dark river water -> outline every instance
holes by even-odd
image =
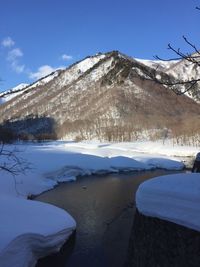
[[[129,241],[130,233],[133,221],[135,208],[135,193],[140,183],[146,180],[156,176],[174,173],[169,171],[161,170],[156,170],[152,171],[138,172],[124,174],[113,174],[101,176],[93,176],[78,178],[76,182],[64,183],[52,190],[42,194],[36,198],[36,200],[53,204],[68,211],[75,219],[77,223],[77,229],[75,237],[71,243],[70,247],[70,251],[64,251],[62,256],[53,259],[41,261],[36,267],[118,267],[122,267],[126,260],[127,252]]]

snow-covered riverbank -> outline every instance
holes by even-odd
[[[189,173],[185,174],[176,174],[157,177],[145,182],[140,185],[136,195],[136,204],[139,211],[143,214],[149,216],[154,217],[173,222],[180,225],[196,230],[200,232],[200,209],[199,205],[200,199],[200,173]]]
[[[44,191],[52,188],[59,182],[73,180],[78,176],[112,172],[137,170],[135,171],[161,168],[171,170],[181,170],[184,166],[180,159],[174,156],[182,157],[193,156],[198,152],[198,148],[164,146],[160,143],[145,142],[139,143],[116,143],[108,144],[96,143],[52,142],[47,143],[15,145],[19,151],[17,155],[27,160],[31,165],[31,169],[24,174],[15,177],[16,181],[17,191],[13,185],[13,177],[9,174],[2,171],[2,178],[0,182],[0,192],[13,195],[18,195],[26,197],[33,194],[38,194]],[[12,149],[10,145],[8,149]]]
[[[171,170],[180,170],[185,166],[182,162],[173,156],[185,157],[194,156],[198,152],[197,148],[164,146],[160,143],[143,142],[139,143],[100,143],[90,142],[90,143],[59,142],[54,142],[35,144],[16,144],[18,151],[16,155],[27,160],[31,167],[25,174],[21,174],[15,177],[7,172],[1,172],[0,187],[0,195],[2,199],[0,206],[1,213],[4,218],[0,224],[0,230],[4,232],[3,237],[0,242],[0,263],[1,267],[13,266],[13,258],[17,262],[20,258],[24,260],[24,266],[33,266],[38,257],[44,256],[48,253],[52,252],[52,247],[48,244],[54,244],[58,241],[54,247],[58,249],[68,237],[76,226],[75,222],[68,213],[51,205],[36,203],[25,198],[31,195],[35,195],[52,188],[59,182],[75,180],[77,176],[123,171],[136,171],[160,168]],[[23,246],[23,242],[30,245],[28,250],[21,251],[18,241],[19,239]],[[33,254],[37,247],[40,251],[39,255]],[[8,145],[6,149],[12,150],[14,146]],[[14,251],[15,257],[10,255],[10,251]],[[1,161],[7,160],[1,157]],[[40,249],[41,241],[43,249]],[[50,243],[45,243],[47,239]],[[22,265],[15,265],[15,267]]]

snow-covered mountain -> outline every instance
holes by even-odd
[[[147,64],[129,57],[117,51],[113,51],[105,54],[100,53],[82,60],[72,65],[67,69],[56,71],[25,88],[21,94],[16,96],[0,106],[0,118],[1,122],[6,121],[8,126],[15,130],[18,134],[25,135],[29,134],[36,135],[50,135],[55,138],[73,137],[84,139],[94,138],[112,140],[129,140],[133,138],[138,138],[138,133],[148,128],[148,134],[153,136],[157,133],[156,128],[160,132],[164,131],[165,127],[175,127],[179,121],[183,121],[192,117],[200,115],[200,106],[186,96],[177,96],[170,90],[162,85],[150,80],[144,78],[146,74],[155,70],[153,62]],[[174,65],[167,68],[167,70],[180,63],[174,63]]]
[[[196,65],[198,64],[193,64],[192,62],[188,62],[188,61],[184,59],[182,60],[181,60],[166,70],[166,73],[174,77],[175,77],[175,79],[179,81],[196,80],[200,78],[200,66]],[[199,103],[200,103],[200,87],[198,82],[192,89],[185,93],[190,97]],[[180,85],[179,88],[180,91],[184,91],[185,90],[185,86],[184,85]]]
[[[199,79],[199,67],[184,59],[182,60],[172,60],[168,61],[156,60],[141,59],[137,58],[134,59],[121,53],[118,54],[123,58],[129,60],[135,60],[145,65],[162,73],[162,72],[169,75],[179,81],[195,79]],[[14,97],[20,94],[24,91],[39,86],[43,85],[49,82],[53,79],[58,76],[61,71],[62,70],[58,70],[50,74],[31,84],[31,85],[23,83],[15,87],[4,92],[0,93],[0,104],[8,101]],[[71,70],[67,75],[71,76],[71,78],[67,78],[63,82],[69,82],[73,79],[78,78],[75,74],[77,68],[80,74],[86,71],[95,63],[97,63],[99,59],[105,58],[105,54],[100,53],[94,56],[85,58],[85,59],[75,64],[73,64]],[[197,88],[186,93],[186,95],[198,102],[200,101],[200,91],[198,86]],[[182,91],[185,89],[184,84],[183,86],[179,86],[179,90]]]
[[[0,93],[0,104],[1,104],[10,100],[16,96],[20,94],[24,91],[25,88],[29,86],[29,84],[23,83],[22,83],[17,86],[4,92]]]
[[[161,71],[166,71],[171,68],[178,63],[179,63],[179,60],[165,61],[159,60],[155,60],[139,59],[135,59],[138,61],[154,69],[157,69]]]
[[[58,71],[53,72],[50,74],[29,85],[29,84],[22,83],[15,87],[4,92],[0,93],[0,104],[8,101],[26,91],[26,92],[30,90],[31,89],[42,86],[48,83],[60,74],[61,70],[56,70]],[[71,66],[68,70],[69,70],[66,74],[62,81],[62,85],[61,83],[60,86],[67,84],[73,80],[73,79],[77,79],[80,75],[86,71],[99,61],[102,58],[106,56],[102,54],[97,54],[96,56],[92,57],[88,57],[81,61]]]
[[[189,61],[185,59],[179,60],[164,61],[160,60],[153,60],[137,59],[137,60],[146,65],[150,67],[166,74],[170,76],[172,81],[172,82],[187,81],[195,80],[200,78],[200,66]],[[192,88],[192,90],[186,91],[186,95],[194,100],[199,103],[200,103],[200,88],[199,84],[195,84],[197,85]],[[176,86],[177,91],[183,92],[187,89],[185,84],[182,85],[180,84]],[[191,56],[195,57],[196,53]]]

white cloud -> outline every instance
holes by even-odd
[[[17,73],[23,73],[25,70],[25,65],[21,65],[17,63],[19,62],[13,61],[11,64],[12,69]]]
[[[7,37],[3,39],[1,43],[3,47],[8,47],[8,48],[12,47],[15,43],[13,39],[11,37]]]
[[[25,71],[25,65],[23,65],[19,64],[19,58],[23,56],[23,53],[20,48],[15,48],[11,50],[8,53],[7,60],[9,61],[12,68],[16,73],[21,73]]]
[[[63,54],[61,57],[62,60],[67,61],[74,59],[73,58],[71,55]]]
[[[12,62],[13,61],[18,60],[16,59],[23,56],[23,53],[20,48],[15,48],[13,49],[12,50],[8,52],[7,60]]]
[[[55,71],[59,69],[62,69],[66,67],[62,66],[58,67],[55,68],[48,65],[42,65],[44,66],[40,66],[36,72],[30,72],[29,74],[29,78],[34,79],[39,79],[46,76]]]
[[[8,50],[8,51],[6,60],[10,63],[9,64],[13,71],[14,71],[19,74],[22,73],[23,73],[29,76],[30,79],[37,80],[48,75],[53,72],[59,69],[64,69],[65,67],[66,66],[53,67],[49,65],[43,65],[41,66],[34,72],[29,69],[23,64],[20,63],[20,59],[23,57],[23,53],[21,49],[19,48],[13,47],[15,48],[10,48],[10,47],[14,45],[16,43],[9,37],[8,37],[4,39],[1,44],[5,47],[7,47],[11,49]],[[61,59],[66,61],[69,60],[73,59],[73,57],[69,55],[65,54],[64,53],[61,57]]]

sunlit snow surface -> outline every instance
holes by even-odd
[[[110,143],[88,142],[77,143],[73,142],[56,141],[58,142],[40,143],[31,143],[11,145],[6,146],[5,149],[11,150],[15,147],[18,149],[17,156],[25,159],[29,163],[30,169],[14,178],[9,173],[1,172],[0,187],[0,210],[1,214],[0,227],[0,267],[7,267],[13,266],[18,267],[22,266],[27,267],[34,266],[35,261],[40,257],[44,256],[52,252],[52,246],[56,252],[76,227],[75,220],[66,212],[53,206],[25,199],[30,195],[37,194],[52,188],[60,181],[68,181],[75,180],[77,176],[123,171],[136,170],[134,171],[162,168],[172,170],[179,170],[184,167],[183,163],[178,159],[172,156],[195,156],[198,151],[198,148],[180,147],[174,147],[160,143],[143,142],[131,143]],[[1,155],[0,160],[5,160]]]
[[[86,142],[78,143],[74,142],[56,141],[58,142],[17,144],[15,146],[11,145],[6,147],[8,149],[18,148],[17,156],[27,160],[31,168],[25,174],[21,174],[15,177],[16,181],[17,193],[14,186],[13,177],[9,174],[5,172],[1,172],[0,187],[0,192],[16,196],[19,194],[25,198],[30,195],[37,194],[54,187],[60,181],[67,181],[76,179],[77,176],[86,175],[90,175],[96,173],[104,173],[115,172],[123,170],[146,170],[160,168],[171,170],[181,170],[184,166],[180,159],[173,157],[176,156],[181,157],[194,156],[198,153],[198,148],[190,147],[164,145],[160,142],[112,143]],[[1,156],[0,160],[5,160]]]
[[[155,217],[170,221],[187,227],[195,230],[200,231],[200,174],[192,174],[190,173],[186,174],[182,174],[168,175],[151,179],[141,184],[138,189],[136,195],[136,205],[139,211],[143,214],[148,216]]]
[[[180,62],[180,60],[172,60],[168,61],[156,60],[140,59],[135,59],[138,61],[152,68],[165,71],[176,65],[176,64]]]
[[[0,104],[2,104],[21,94],[22,94],[24,90],[23,89],[29,86],[28,85],[28,84],[27,84],[24,83],[20,84],[17,86],[9,90],[8,90],[5,92],[0,93]]]
[[[0,199],[1,204],[0,207],[1,218],[0,225],[0,233],[1,237],[0,242],[0,267],[18,267],[35,266],[38,258],[43,257],[53,252],[57,252],[72,233],[75,228],[75,221],[68,213],[63,210],[51,205],[10,196],[1,194]]]

